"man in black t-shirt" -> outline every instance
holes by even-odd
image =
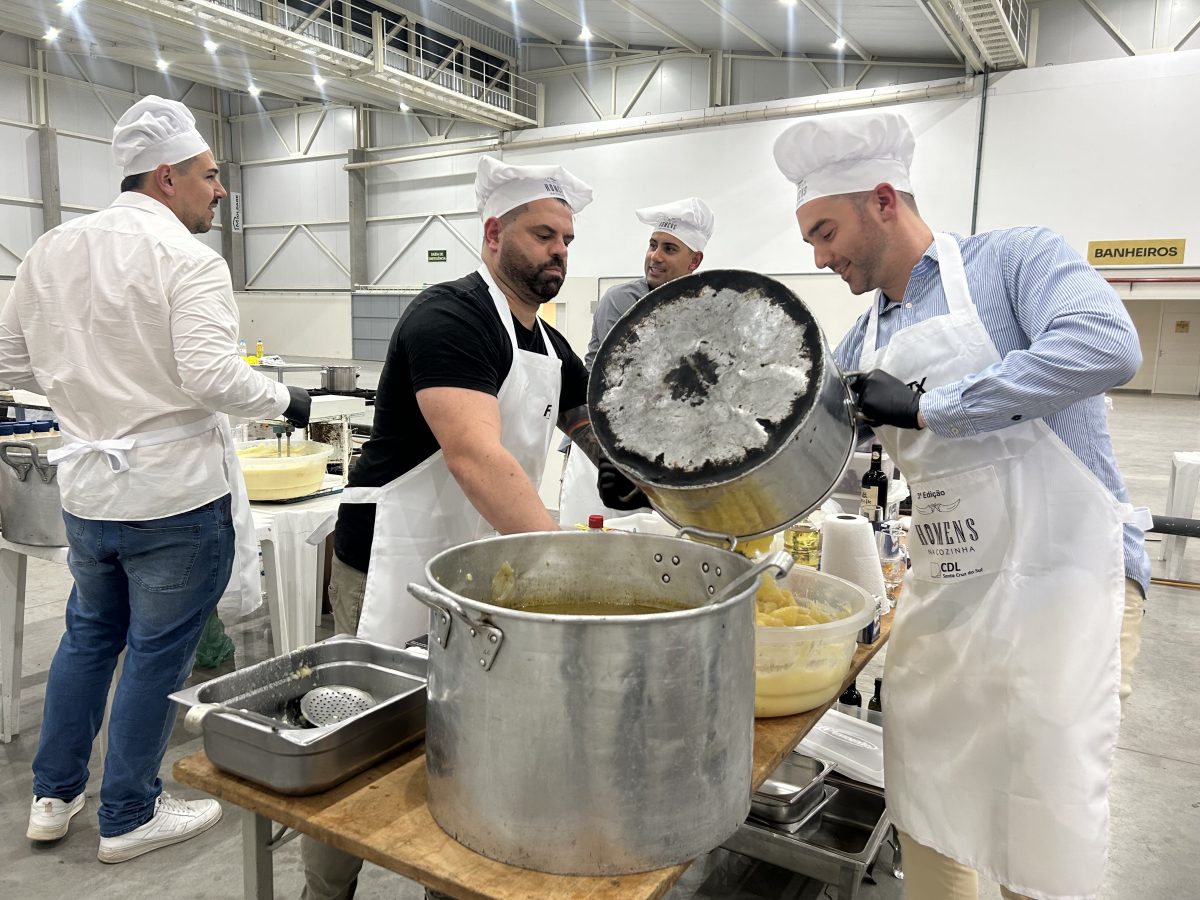
[[[556,297],[565,279],[568,248],[574,238],[574,215],[590,202],[591,190],[559,166],[515,167],[486,157],[480,162],[476,183],[477,202],[484,222],[483,265],[471,275],[426,289],[413,302],[394,330],[375,399],[373,433],[351,471],[337,519],[329,592],[338,630],[397,646],[427,630],[428,612],[406,593],[405,584],[424,581],[423,566],[435,553],[490,532],[510,533],[557,530],[557,525],[540,500],[537,489],[555,425],[593,459],[600,459],[586,408],[587,369],[560,334],[536,317],[540,304]],[[302,844],[307,880],[302,900],[339,900],[350,896],[362,861],[307,837]]]

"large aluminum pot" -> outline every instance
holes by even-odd
[[[602,342],[592,368],[588,392],[591,422],[602,448],[618,468],[643,487],[653,506],[673,524],[747,538],[775,533],[817,508],[833,491],[852,455],[856,434],[855,411],[851,393],[811,312],[786,286],[763,275],[738,270],[718,270],[684,276],[652,291],[622,317]]]
[[[322,388],[328,391],[341,392],[354,391],[357,387],[357,382],[360,367],[353,365],[328,365],[322,369]]]
[[[409,584],[410,593],[434,609],[431,618],[426,745],[429,807],[439,826],[462,844],[494,860],[545,872],[594,876],[643,872],[692,859],[720,845],[748,816],[751,788],[754,688],[754,579],[730,597],[709,603],[714,594],[753,567],[745,557],[701,543],[667,537],[622,533],[557,532],[494,537],[455,547],[432,558],[425,571],[431,589]],[[493,577],[506,561],[513,567],[517,598],[636,600],[654,598],[686,608],[662,613],[614,616],[548,615],[490,603]]]
[[[58,482],[56,478],[57,467],[46,459],[46,452],[59,446],[61,439],[58,435],[25,440],[0,442],[0,530],[6,540],[27,545],[59,547],[68,545]]]

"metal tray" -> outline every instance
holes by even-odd
[[[204,748],[214,766],[285,794],[300,795],[324,791],[385,758],[424,734],[427,655],[419,649],[402,650],[346,636],[337,636],[172,694],[171,698],[187,709],[210,703],[256,712],[279,723],[275,726],[218,712],[209,713],[202,721]],[[320,728],[306,727],[298,713],[300,698],[314,687],[345,684],[372,693],[376,705],[338,723]]]
[[[793,831],[793,825],[767,824],[749,818],[722,846],[727,850],[767,862],[836,886],[838,900],[853,900],[864,874],[874,860],[891,825],[881,793],[850,781],[829,779],[827,790],[837,789],[823,810]]]
[[[792,824],[808,816],[823,797],[822,784],[832,767],[830,763],[793,751],[755,792],[751,799],[751,815],[764,821]]]

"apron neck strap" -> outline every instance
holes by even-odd
[[[495,308],[500,318],[502,326],[510,340],[515,358],[519,348],[513,323],[513,315],[505,296],[493,279],[486,265],[482,264],[477,271],[487,287]],[[547,356],[554,359],[558,358],[557,352],[543,327],[539,316],[535,316],[535,327],[541,335]]]
[[[973,305],[959,246],[955,237],[947,233],[935,233],[934,241],[938,254],[938,263],[941,281],[949,312],[954,316],[974,315]]]

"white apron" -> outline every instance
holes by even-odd
[[[405,586],[410,582],[425,583],[425,564],[436,554],[451,547],[487,536],[494,530],[476,510],[450,472],[441,450],[385,486],[346,488],[341,495],[344,503],[374,503],[376,507],[374,530],[358,637],[396,646],[429,631],[429,610],[409,596]],[[547,356],[518,349],[510,308],[483,268],[482,274],[513,350],[512,365],[497,395],[501,422],[501,443],[516,459],[535,486],[540,481],[556,424],[561,386],[561,362],[540,320],[536,323],[547,350]]]
[[[127,452],[133,448],[170,443],[202,435],[216,428],[221,434],[223,446],[223,460],[231,496],[231,514],[235,532],[236,548],[231,580],[224,593],[240,598],[240,611],[243,616],[253,611],[262,603],[259,551],[250,504],[227,417],[222,414],[214,414],[190,424],[129,435],[123,438],[92,441],[86,441],[62,431],[61,445],[48,453],[49,462],[54,463],[85,453],[96,452],[104,454],[115,474],[129,470]]]
[[[1107,789],[1119,723],[1119,639],[1124,593],[1122,523],[1130,514],[1042,420],[1034,418],[987,434],[947,439],[926,431],[876,427],[879,439],[909,481],[914,522],[908,543],[912,562],[891,634],[885,669],[888,698],[884,734],[887,807],[896,825],[916,840],[1008,887],[1035,898],[1083,898],[1097,895],[1105,860],[1108,831]],[[1001,360],[970,297],[959,248],[953,236],[934,236],[949,313],[904,328],[877,352],[878,306],[871,309],[862,351],[862,369],[880,368],[927,391],[977,373]]]
[[[567,453],[560,490],[559,505],[559,522],[562,527],[569,528],[577,524],[586,524],[590,515],[596,514],[604,516],[606,520],[625,516],[642,510],[622,511],[607,507],[600,498],[597,485],[598,469],[583,451],[572,444]],[[644,511],[650,511],[648,506]]]

